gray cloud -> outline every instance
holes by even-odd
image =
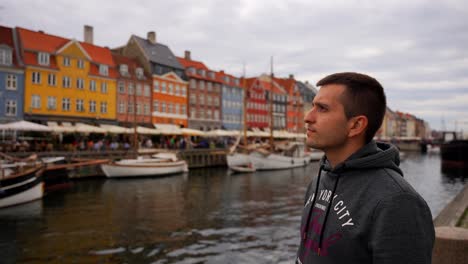
[[[276,76],[286,76],[292,73],[297,79],[315,82],[327,74],[340,71],[357,71],[371,74],[380,80],[387,91],[389,106],[397,110],[411,112],[429,121],[434,128],[440,127],[442,115],[450,125],[455,119],[468,118],[468,77],[468,51],[465,46],[468,41],[468,1],[430,1],[426,0],[402,1],[341,0],[337,1],[285,1],[273,0],[252,1],[244,0],[222,1],[209,0],[189,1],[160,1],[142,0],[130,3],[122,0],[104,1],[58,1],[6,0],[0,10],[0,23],[9,26],[19,26],[71,38],[82,39],[82,30],[84,23],[94,26],[96,45],[113,47],[124,45],[132,33],[144,37],[148,31],[157,31],[157,40],[168,45],[178,55],[189,49],[195,59],[201,60],[214,69],[224,69],[236,75],[242,75],[242,64],[246,63],[247,75],[255,75],[270,71],[270,57],[274,56]]]

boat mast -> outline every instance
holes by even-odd
[[[271,149],[272,151],[274,148],[273,129],[274,129],[273,112],[273,105],[272,101],[273,93],[273,76],[274,78],[273,69],[273,55],[271,58],[271,65],[270,84],[270,91],[268,101],[269,99],[270,118],[270,138],[269,138]]]
[[[137,157],[138,153],[138,139],[137,128],[137,124],[136,119],[137,119],[136,115],[137,107],[137,102],[136,95],[137,85],[136,82],[133,91],[133,123],[134,133],[133,137],[134,147],[134,152]]]
[[[243,98],[243,141],[244,146],[247,146],[247,103],[247,94],[248,88],[246,85],[245,64],[244,62],[243,69],[243,81],[242,85],[244,89]]]

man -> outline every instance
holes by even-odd
[[[403,174],[399,167],[399,159],[398,150],[392,145],[376,142],[372,140],[376,132],[380,127],[386,110],[386,100],[383,88],[377,80],[364,74],[354,73],[338,73],[325,77],[316,84],[321,87],[313,102],[313,106],[305,119],[307,130],[307,146],[323,150],[325,154],[321,161],[319,173],[315,181],[311,182],[307,190],[302,216],[300,245],[295,263],[376,263],[431,263],[432,249],[434,241],[434,229],[431,213],[425,201],[403,178]]]

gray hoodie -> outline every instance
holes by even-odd
[[[413,263],[431,263],[432,251],[434,240],[434,229],[431,213],[425,201],[403,178],[403,174],[399,167],[399,157],[398,150],[392,145],[372,141],[332,169],[325,156],[322,159],[318,177],[309,185],[305,198],[301,224],[301,240],[299,249],[297,254],[296,263],[357,263],[361,264],[370,263]]]

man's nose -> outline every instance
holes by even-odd
[[[304,121],[306,123],[311,123],[315,121],[315,113],[314,108],[313,108],[309,110],[305,116]]]

